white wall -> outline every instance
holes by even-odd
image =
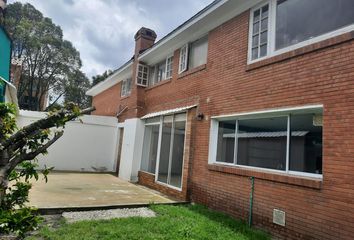
[[[55,167],[55,170],[66,171],[73,171],[94,172],[98,171],[109,172],[114,172],[116,167],[118,140],[118,126],[117,119],[113,117],[91,116],[84,116],[80,118],[83,122],[78,121],[68,122],[65,127],[63,137],[61,138],[48,149],[49,154],[38,158],[40,167],[41,169],[45,165],[48,167]],[[23,111],[21,110],[18,119],[18,123],[19,127],[25,126],[38,119],[45,117],[45,113]]]
[[[144,132],[144,122],[139,119],[128,119],[120,126],[124,127],[124,131],[121,156],[119,175],[120,178],[129,181],[136,182],[138,179],[138,172],[140,168],[141,159],[142,153],[143,140]]]

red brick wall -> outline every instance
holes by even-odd
[[[193,104],[199,104],[197,111],[205,114],[205,119],[194,124],[191,146],[193,150],[191,155],[189,183],[192,201],[205,204],[214,209],[225,212],[239,218],[248,219],[250,184],[249,176],[255,176],[254,215],[254,224],[272,232],[275,236],[290,239],[351,239],[354,235],[354,147],[354,48],[353,33],[348,34],[267,60],[247,66],[248,28],[249,13],[244,13],[212,31],[209,35],[209,51],[207,65],[179,76],[177,75],[179,51],[175,51],[173,79],[154,87],[143,90],[144,108],[141,112],[151,112]],[[324,104],[323,157],[323,182],[272,174],[266,174],[237,168],[208,166],[208,157],[210,117],[219,115],[276,108],[293,107],[314,104]],[[274,208],[280,209],[286,212],[286,227],[280,227],[272,224],[272,213]]]

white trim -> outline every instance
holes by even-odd
[[[166,65],[165,72],[165,76],[164,80],[167,80],[172,78],[173,76],[173,68],[174,56],[172,53],[170,56],[169,54],[166,58]],[[170,58],[171,60],[171,76],[167,77],[168,69],[168,62]]]
[[[188,67],[189,59],[189,43],[186,44],[180,48],[179,61],[179,68],[178,73],[180,74],[186,71],[187,71]],[[182,52],[184,52],[183,56],[182,53]],[[183,57],[184,55],[184,59],[182,59]]]
[[[177,114],[178,113],[186,112],[188,110],[192,108],[197,107],[197,105],[190,105],[192,106],[188,106],[172,109],[166,110],[158,112],[151,113],[147,114],[140,119],[144,120],[150,118],[161,116]]]
[[[146,64],[139,63],[138,65],[137,63],[136,78],[136,85],[138,86],[147,87],[149,83],[149,74],[150,70],[149,66],[145,65]],[[142,67],[142,72],[141,70],[142,77],[139,77],[139,72],[140,72],[139,68]],[[143,76],[145,71],[143,70],[147,69],[146,73],[147,77],[145,79]],[[146,81],[146,84],[143,84],[144,81]],[[139,81],[140,79],[140,83]]]
[[[230,0],[221,0],[216,4],[199,16],[186,24],[184,26],[168,36],[150,49],[143,53],[139,58],[139,59],[144,57],[155,50],[162,45],[163,45],[168,42],[182,33],[187,29],[198,22],[217,9],[229,1]]]
[[[244,112],[232,114],[222,115],[216,116],[212,116],[211,119],[222,120],[227,120],[227,118],[232,118],[232,121],[235,117],[241,119],[246,119],[252,117],[252,118],[257,115],[263,115],[263,118],[265,118],[269,115],[266,114],[269,114],[270,116],[282,113],[282,114],[286,115],[290,113],[301,113],[299,112],[306,113],[311,113],[316,110],[323,109],[323,105],[321,104],[317,104],[319,105],[308,105],[297,107],[279,108],[263,110],[250,112]],[[242,117],[247,117],[245,118]]]
[[[182,187],[181,188],[175,187],[175,186],[164,183],[157,180],[154,182],[158,184],[166,187],[169,188],[182,192]],[[183,180],[181,185],[182,186],[183,182]]]
[[[110,76],[102,82],[99,83],[90,89],[86,92],[86,95],[91,96],[96,96],[106,90],[122,81],[123,79],[131,77],[131,68],[133,64],[132,60],[125,65],[124,65]]]
[[[292,171],[286,172],[282,170],[278,170],[266,168],[254,167],[252,166],[238,165],[227,163],[218,162],[214,162],[214,163],[208,165],[227,166],[242,169],[251,170],[255,170],[259,172],[268,173],[279,174],[285,176],[301,177],[305,177],[319,179],[323,179],[323,175],[321,174],[313,174],[304,172],[300,172]]]
[[[350,32],[354,30],[354,24],[332,31],[304,41],[298,43],[278,50],[275,49],[276,40],[276,16],[277,0],[267,0],[253,7],[250,12],[249,21],[249,29],[248,52],[248,56],[247,63],[250,64],[257,62],[291,51],[313,44],[319,42],[338,36],[342,34]],[[253,12],[260,8],[264,6],[269,3],[269,11],[268,34],[268,52],[266,56],[252,60],[252,42],[253,20]]]

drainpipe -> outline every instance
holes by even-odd
[[[249,220],[248,222],[250,228],[252,226],[252,222],[253,208],[253,203],[254,187],[254,182],[255,178],[253,177],[249,178],[251,179],[251,188],[250,199],[249,214]]]

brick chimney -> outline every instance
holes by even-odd
[[[135,58],[137,58],[137,56],[145,50],[153,46],[157,37],[157,34],[153,30],[143,27],[135,34],[135,39],[136,43],[135,48]]]

